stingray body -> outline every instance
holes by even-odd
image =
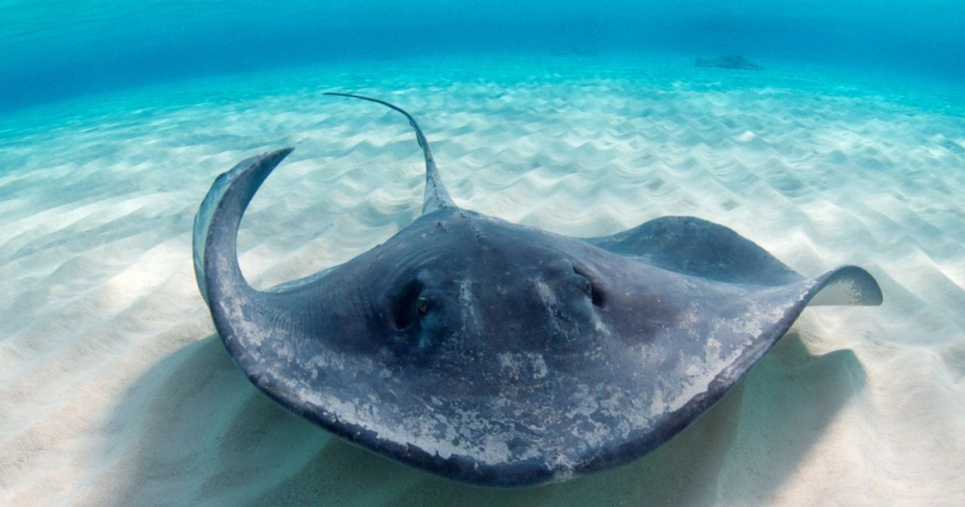
[[[662,217],[615,235],[577,239],[514,224],[456,207],[442,183],[424,135],[410,115],[388,103],[357,96],[392,107],[409,118],[425,156],[428,173],[423,215],[384,243],[339,266],[267,291],[257,291],[245,282],[237,261],[236,236],[244,210],[263,180],[292,149],[284,149],[245,160],[216,180],[195,218],[194,257],[198,283],[227,350],[251,381],[271,398],[344,439],[401,462],[457,480],[483,485],[514,486],[552,482],[618,466],[640,457],[674,436],[709,408],[778,341],[808,303],[879,305],[882,296],[874,279],[861,268],[845,266],[807,280],[756,245],[725,227],[692,217]]]
[[[738,55],[729,55],[713,58],[697,58],[694,64],[698,67],[707,67],[740,70],[760,70],[762,67],[749,61],[742,56]]]

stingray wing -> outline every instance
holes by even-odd
[[[613,235],[584,239],[584,241],[614,253],[633,258],[666,270],[715,281],[747,285],[774,287],[798,283],[804,280],[803,276],[796,272],[758,245],[726,227],[694,217],[667,216],[652,220],[637,227]],[[882,303],[882,294],[873,277],[863,269],[855,267],[844,267],[827,274],[828,283],[811,296],[821,295],[812,304],[877,305]]]
[[[292,397],[284,387],[283,370],[278,368],[279,361],[293,350],[289,341],[303,339],[306,331],[296,325],[298,312],[305,310],[303,292],[326,281],[341,266],[336,266],[304,278],[288,282],[264,291],[255,290],[245,280],[238,263],[237,234],[243,214],[257,190],[275,168],[294,148],[285,148],[246,159],[217,178],[203,201],[195,218],[193,238],[193,259],[198,286],[210,310],[218,332],[232,357],[253,383],[275,399]],[[297,410],[298,402],[282,401],[285,405]]]
[[[208,279],[222,281],[239,290],[250,289],[242,276],[237,260],[237,233],[244,212],[257,190],[279,163],[292,152],[294,148],[285,148],[246,159],[240,162],[230,170],[218,176],[202,203],[195,217],[193,232],[193,258],[197,283],[205,301],[211,304]],[[222,270],[223,275],[215,277],[213,270]]]
[[[255,193],[272,171],[293,149],[286,148],[246,159],[217,178],[203,201],[195,218],[193,241],[194,264],[198,285],[209,308],[218,333],[233,360],[256,387],[284,406],[309,418],[344,438],[359,440],[360,431],[350,423],[339,420],[351,409],[340,404],[344,398],[352,399],[371,386],[354,384],[343,378],[355,373],[350,367],[336,368],[326,361],[341,361],[346,353],[328,349],[325,341],[317,338],[325,333],[305,327],[321,309],[312,307],[311,292],[315,290],[325,293],[334,290],[332,279],[336,277],[344,264],[301,279],[285,283],[265,291],[258,291],[248,284],[241,273],[237,255],[237,233],[244,212]],[[347,361],[351,367],[361,361],[353,358]]]
[[[695,299],[700,305],[690,310],[692,316],[666,323],[651,342],[627,346],[621,353],[628,360],[614,359],[609,365],[608,375],[623,379],[624,391],[621,397],[637,396],[638,404],[623,405],[619,411],[600,410],[590,416],[593,421],[603,421],[611,427],[628,427],[633,428],[620,438],[612,439],[595,449],[586,449],[573,473],[583,474],[618,466],[646,454],[679,433],[718,401],[781,339],[806,307],[823,299],[832,304],[873,305],[881,302],[881,292],[874,280],[864,269],[845,265],[814,278],[774,287],[709,282]],[[578,448],[581,441],[573,440],[572,447]],[[648,355],[647,350],[660,352]]]
[[[759,246],[728,228],[694,217],[667,216],[652,220],[633,228],[613,235],[584,239],[589,243],[617,254],[632,257],[667,270],[723,282],[770,286],[784,285],[801,281],[803,277]]]

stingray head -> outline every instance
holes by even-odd
[[[326,283],[350,294],[358,303],[349,319],[361,326],[346,334],[360,338],[359,348],[371,353],[388,354],[402,362],[433,364],[434,368],[463,368],[475,362],[477,370],[483,360],[504,351],[543,351],[548,348],[569,349],[605,331],[600,311],[606,303],[604,283],[595,269],[566,249],[562,238],[508,224],[462,210],[444,210],[427,215],[385,243],[332,271]],[[319,329],[331,330],[332,322],[322,322]],[[354,342],[351,336],[344,336],[345,342]]]

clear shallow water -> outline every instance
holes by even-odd
[[[851,4],[842,10],[818,3],[797,3],[780,14],[746,3],[733,16],[758,22],[660,39],[648,31],[632,52],[603,37],[596,52],[551,45],[544,30],[522,30],[539,13],[520,6],[488,11],[471,31],[455,11],[399,4],[390,13],[407,28],[387,27],[391,16],[346,3],[319,27],[356,27],[366,43],[358,53],[320,50],[303,35],[316,17],[279,18],[272,8],[252,3],[237,13],[227,7],[91,3],[63,6],[60,25],[34,4],[5,2],[18,31],[5,39],[31,42],[4,64],[30,71],[0,74],[4,88],[0,127],[0,463],[0,504],[86,503],[311,502],[537,503],[794,504],[815,501],[940,504],[963,496],[959,457],[965,454],[965,325],[960,310],[965,304],[965,136],[960,80],[924,63],[947,62],[956,5],[926,4],[921,12],[944,8],[921,33],[900,4]],[[290,144],[299,148],[256,197],[239,239],[244,272],[260,287],[295,278],[344,261],[390,236],[418,213],[424,173],[418,151],[403,120],[381,109],[320,96],[327,90],[356,91],[393,100],[418,115],[456,203],[501,218],[576,236],[615,232],[663,214],[693,214],[734,228],[808,276],[847,262],[865,266],[883,283],[885,306],[867,309],[810,308],[788,336],[729,397],[672,443],[626,468],[553,487],[514,492],[468,489],[371,457],[270,403],[241,376],[219,344],[194,282],[190,256],[192,214],[215,176],[249,154]],[[858,9],[877,13],[882,22],[851,33],[874,58],[847,58],[790,30],[764,36],[761,21],[784,16],[793,28],[803,10],[846,28]],[[700,44],[727,45],[768,67],[760,73],[694,68],[693,56],[723,53]],[[637,26],[663,26],[705,7],[703,3],[635,11]],[[899,54],[874,49],[894,33],[914,40]],[[227,32],[268,44],[269,49],[213,42]],[[589,40],[578,3],[571,5],[578,42]],[[930,40],[938,44],[931,60],[909,58]],[[264,28],[283,24],[296,32],[277,41]],[[741,43],[773,41],[759,58]],[[211,65],[243,60],[244,68]],[[421,26],[415,39],[398,38]]]
[[[199,2],[147,0],[124,2],[97,0],[35,2],[4,0],[0,3],[0,110],[12,109],[62,98],[184,78],[335,61],[494,52],[576,54],[617,52],[672,53],[691,59],[696,55],[742,54],[766,64],[784,61],[835,66],[869,72],[965,83],[965,4],[957,0],[881,1],[859,0],[740,0],[732,2],[689,1],[677,2],[619,0],[602,4],[582,1],[484,2],[452,2],[443,0],[293,1],[280,4],[250,0]]]
[[[45,504],[66,498],[80,504],[224,501],[426,503],[524,504],[652,503],[796,504],[817,499],[846,503],[879,502],[941,503],[964,493],[957,464],[965,450],[964,372],[965,220],[958,197],[965,192],[965,121],[945,93],[778,68],[759,73],[701,70],[678,58],[540,57],[464,57],[352,62],[180,81],[13,111],[2,122],[0,189],[0,357],[0,466],[4,479],[0,503]],[[575,236],[612,233],[664,214],[696,215],[734,228],[808,276],[848,262],[866,267],[881,281],[886,299],[882,308],[809,308],[792,331],[725,400],[666,447],[615,472],[537,490],[495,491],[467,488],[390,463],[349,446],[271,403],[240,374],[219,343],[195,284],[190,254],[192,216],[215,176],[250,154],[290,144],[298,148],[255,198],[239,238],[242,268],[259,288],[306,275],[346,260],[393,235],[419,212],[424,174],[418,150],[403,120],[380,108],[320,96],[330,89],[367,92],[402,104],[419,116],[456,203],[504,219]]]

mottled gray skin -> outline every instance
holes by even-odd
[[[728,69],[741,70],[760,70],[762,67],[747,60],[743,56],[735,55],[706,59],[704,58],[697,58],[695,63],[697,67],[707,67]]]
[[[579,240],[510,223],[456,207],[443,186],[422,132],[409,116],[426,157],[428,181],[423,215],[388,241],[339,266],[262,293],[247,285],[237,263],[236,234],[243,212],[260,184],[291,148],[247,159],[217,179],[200,209],[195,224],[195,264],[199,284],[227,350],[253,383],[276,401],[347,440],[401,462],[457,480],[483,485],[514,486],[552,482],[625,464],[666,442],[714,404],[781,337],[815,295],[829,304],[875,305],[882,301],[875,279],[858,267],[843,267],[808,280],[730,229],[691,217],[663,217],[616,235]]]

